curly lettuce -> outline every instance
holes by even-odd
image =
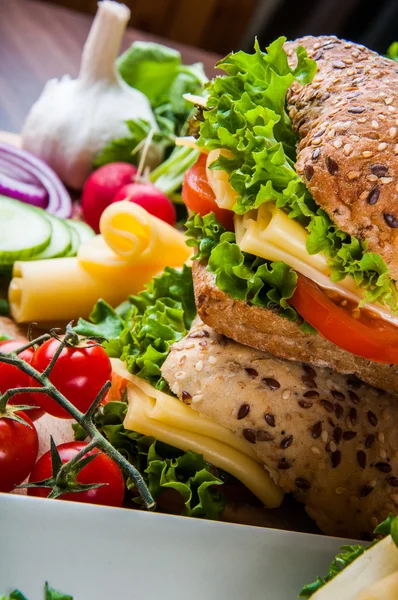
[[[286,110],[286,93],[295,80],[302,84],[310,83],[316,71],[316,63],[308,58],[305,49],[299,46],[296,50],[297,66],[293,69],[289,66],[283,46],[287,38],[281,37],[262,52],[256,40],[253,55],[243,52],[231,53],[216,65],[225,72],[224,76],[217,77],[207,85],[207,109],[203,111],[197,145],[208,150],[223,148],[230,152],[229,157],[220,155],[211,165],[210,169],[223,169],[228,173],[231,185],[238,195],[233,210],[238,214],[243,214],[252,209],[256,209],[266,202],[271,202],[304,225],[308,232],[307,250],[311,254],[324,253],[328,259],[332,281],[338,281],[352,275],[357,286],[364,289],[363,304],[367,302],[379,302],[387,305],[395,311],[398,306],[398,296],[395,283],[389,276],[386,264],[378,254],[367,251],[366,243],[341,231],[331,220],[327,213],[318,206],[295,170],[297,138]]]
[[[94,422],[96,426],[112,445],[122,453],[141,473],[153,497],[162,508],[170,508],[170,503],[167,503],[167,493],[173,490],[178,500],[173,502],[175,511],[183,515],[218,520],[226,504],[222,489],[223,481],[217,476],[218,471],[204,460],[203,456],[191,451],[185,452],[157,440],[151,436],[147,436],[125,429],[123,424],[127,409],[127,403],[114,401],[100,407],[94,415]],[[141,501],[138,495],[134,493],[134,483],[128,479],[127,488],[131,493],[131,500],[139,505]],[[79,425],[74,424],[75,439],[84,440],[87,434]]]
[[[158,389],[164,389],[167,385],[161,374],[161,367],[169,352],[171,345],[184,337],[188,331],[196,314],[191,268],[186,266],[179,270],[167,267],[162,274],[153,278],[144,291],[135,296],[131,296],[125,303],[114,309],[102,300],[98,300],[88,320],[80,319],[74,330],[81,335],[105,338],[104,347],[110,356],[120,358],[125,362],[130,372],[146,380]]]

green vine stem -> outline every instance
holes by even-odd
[[[75,419],[80,426],[84,429],[91,440],[80,456],[75,458],[80,458],[90,450],[96,447],[108,455],[135,484],[146,509],[152,509],[155,505],[154,500],[145,483],[143,478],[137,469],[129,463],[127,459],[113,447],[110,443],[98,430],[93,421],[93,416],[97,407],[111,386],[111,382],[107,381],[97,395],[92,404],[85,414],[80,411],[62,394],[56,388],[49,379],[49,375],[64,347],[76,337],[75,333],[68,330],[61,342],[51,362],[42,374],[18,356],[23,350],[50,339],[52,335],[44,334],[12,352],[8,354],[0,353],[0,363],[13,365],[31,377],[42,386],[38,388],[34,387],[15,388],[10,389],[0,396],[0,412],[6,408],[8,400],[13,396],[22,393],[46,393]],[[57,481],[62,482],[69,463],[65,463],[61,468],[57,477]]]

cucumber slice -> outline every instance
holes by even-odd
[[[52,228],[52,232],[50,244],[41,252],[31,257],[31,260],[37,260],[61,257],[68,255],[70,249],[72,244],[71,237],[71,232],[66,222],[67,221],[45,212],[44,218],[48,219]],[[42,209],[35,209],[41,213],[42,213]]]
[[[8,198],[4,196],[0,196],[0,264],[11,264],[17,260],[28,260],[33,256],[41,252],[50,244],[52,229],[50,221],[36,209],[19,201]]]
[[[72,257],[76,256],[81,243],[80,240],[79,233],[78,235],[77,229],[70,225],[70,220],[67,220],[66,222],[70,232],[71,238],[71,246],[67,255],[68,257]]]
[[[83,221],[79,221],[68,219],[67,221],[69,226],[75,230],[78,234],[80,239],[80,245],[95,236],[95,233],[92,228]]]

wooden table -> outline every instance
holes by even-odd
[[[0,129],[18,132],[30,107],[39,95],[45,83],[49,78],[62,76],[67,73],[74,77],[78,74],[81,50],[92,21],[92,17],[78,13],[50,4],[28,0],[0,0]],[[123,50],[137,39],[162,43],[173,46],[181,52],[184,63],[203,62],[207,75],[211,77],[214,72],[213,68],[219,57],[214,54],[192,47],[178,44],[129,28],[124,39]]]

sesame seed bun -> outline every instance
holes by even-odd
[[[286,44],[289,60],[294,61],[294,50],[299,44],[306,48],[310,58],[316,60],[319,69],[311,83],[302,87],[297,84],[293,85],[288,96],[288,108],[293,126],[300,139],[296,168],[315,200],[328,214],[341,230],[368,243],[368,249],[378,253],[386,262],[392,278],[398,279],[398,64],[360,45],[331,37],[316,37],[308,36]]]
[[[298,323],[289,321],[276,311],[256,306],[234,299],[216,286],[214,275],[206,270],[206,265],[196,261],[193,264],[193,277],[198,314],[203,322],[225,336],[247,346],[269,352],[277,357],[292,360],[299,360],[316,366],[331,368],[342,374],[352,374],[368,384],[393,393],[398,393],[398,366],[373,362],[354,355],[340,348],[318,334],[308,334],[303,332]]]

